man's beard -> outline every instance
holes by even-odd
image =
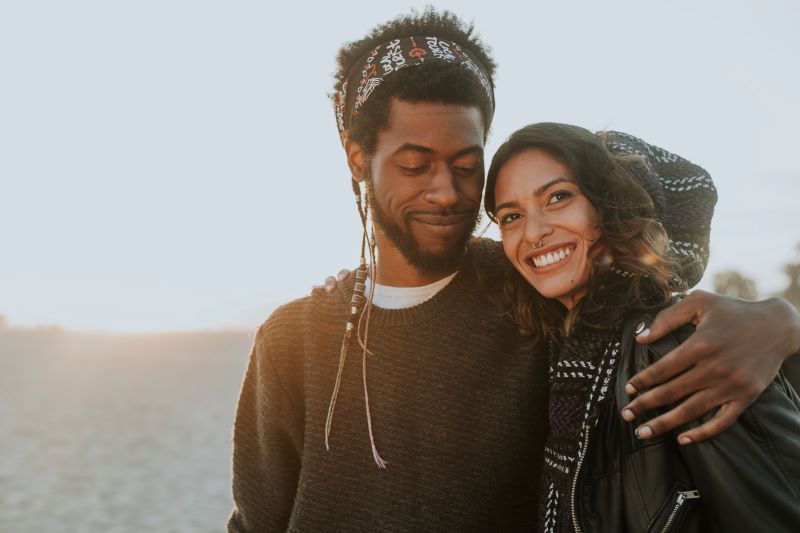
[[[468,216],[473,221],[469,229],[456,239],[450,248],[439,252],[434,252],[423,250],[415,238],[407,222],[402,226],[394,222],[381,207],[377,201],[372,181],[367,179],[368,198],[373,220],[391,242],[400,252],[409,264],[422,274],[446,274],[455,271],[458,267],[464,255],[468,241],[480,221],[479,212],[479,206],[465,210],[452,211],[440,210],[435,214],[445,216],[469,212]]]

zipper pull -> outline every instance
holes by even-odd
[[[688,490],[686,491],[679,491],[678,494],[684,498],[682,499],[699,499],[700,497],[700,492],[697,490]]]

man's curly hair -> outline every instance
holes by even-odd
[[[484,89],[475,75],[456,63],[431,62],[402,70],[388,77],[368,100],[360,114],[349,126],[348,137],[360,145],[367,155],[373,155],[378,133],[388,126],[389,101],[394,98],[409,102],[435,102],[473,106],[481,110],[484,120],[484,135],[488,134],[493,111]],[[398,17],[373,29],[368,35],[357,41],[347,43],[338,51],[333,98],[356,65],[375,47],[398,37],[415,36],[432,36],[453,41],[469,51],[480,60],[492,84],[496,65],[489,54],[490,50],[474,32],[474,25],[465,23],[450,11],[437,11],[429,6],[421,13],[415,11]]]

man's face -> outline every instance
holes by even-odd
[[[429,102],[411,103],[394,99],[390,103],[388,128],[379,133],[374,154],[366,167],[366,179],[375,223],[391,243],[416,270],[429,274],[449,272],[457,268],[467,241],[477,224],[484,177],[483,154],[484,125],[480,110],[474,107]]]

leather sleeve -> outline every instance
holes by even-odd
[[[796,391],[800,390],[800,350],[785,360],[782,369],[787,379],[794,389]]]
[[[761,395],[739,418],[731,427],[711,439],[684,446],[676,445],[700,492],[700,502],[711,531],[728,532],[796,532],[800,526],[800,398],[781,372]],[[635,352],[635,365],[642,367],[652,363],[683,342],[692,332],[692,328],[684,328],[649,345],[640,345],[632,341],[626,346],[632,346]],[[676,438],[680,432],[698,426],[713,416],[713,411],[701,419],[676,429],[671,438]],[[626,325],[626,338],[632,339],[631,331],[635,320]]]
[[[707,514],[709,523],[718,531],[759,531],[782,532],[797,531],[800,526],[800,399],[781,373],[730,428],[709,440],[679,447],[682,454],[698,486],[703,507]]]

